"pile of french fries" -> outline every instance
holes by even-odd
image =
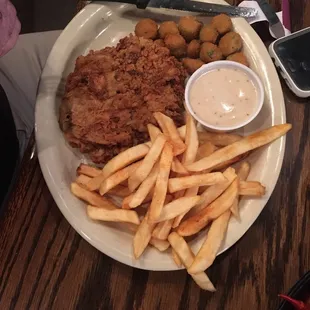
[[[70,185],[73,194],[87,203],[87,215],[91,220],[122,223],[121,227],[134,232],[133,245],[133,253],[137,260],[150,244],[160,251],[165,251],[171,246],[173,259],[179,267],[184,266],[197,284],[204,290],[216,291],[205,272],[213,263],[225,236],[231,215],[239,218],[239,201],[241,196],[254,196],[259,197],[265,194],[265,187],[258,181],[247,181],[251,166],[244,159],[251,151],[275,140],[285,134],[291,128],[290,124],[277,125],[246,137],[228,133],[198,132],[193,118],[187,113],[186,118],[186,125],[177,129],[172,119],[157,111],[154,115],[159,127],[149,124],[148,129],[150,141],[130,148],[114,157],[101,169],[82,164],[77,169],[78,178]],[[209,228],[205,240],[198,253],[194,255],[185,238],[196,234],[208,226]],[[117,206],[113,201],[112,196],[122,197],[122,206]],[[230,165],[237,162],[241,162],[237,171]]]

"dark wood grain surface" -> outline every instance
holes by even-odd
[[[60,213],[43,179],[37,159],[30,146],[23,161],[19,179],[9,202],[0,218],[0,309],[149,309],[210,309],[267,310],[276,309],[279,303],[277,294],[288,290],[310,267],[310,184],[309,180],[310,162],[309,128],[310,110],[309,100],[297,99],[283,83],[288,121],[294,125],[288,137],[284,162],[279,180],[271,198],[256,222],[236,245],[219,257],[209,271],[209,275],[217,288],[217,292],[213,294],[200,290],[184,271],[172,272],[147,272],[129,267],[115,261],[96,250],[78,235]],[[310,3],[306,0],[294,0],[292,7],[292,20],[295,30],[310,25]],[[272,2],[279,10],[279,0]]]

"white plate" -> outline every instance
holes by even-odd
[[[70,192],[70,184],[76,176],[76,169],[80,162],[86,160],[81,154],[66,144],[58,125],[58,109],[64,89],[65,80],[67,76],[74,68],[75,59],[82,54],[87,54],[90,49],[100,49],[106,46],[116,44],[118,40],[133,31],[135,23],[143,16],[151,16],[159,22],[166,19],[177,19],[175,11],[170,17],[168,11],[164,14],[159,14],[157,10],[151,10],[141,11],[130,5],[110,4],[98,4],[89,5],[75,17],[63,32],[55,44],[46,63],[41,79],[37,100],[36,113],[36,136],[39,158],[44,177],[51,192],[59,208],[68,221],[81,236],[100,251],[113,258],[128,265],[143,269],[154,270],[173,270],[178,269],[168,253],[161,253],[152,248],[148,249],[138,261],[133,258],[132,247],[132,237],[130,233],[120,231],[117,227],[93,222],[87,218],[85,211],[85,204],[73,196]],[[234,18],[234,29],[243,37],[244,49],[252,67],[262,79],[265,90],[265,101],[262,111],[256,119],[243,130],[245,134],[265,128],[275,124],[284,123],[286,118],[283,96],[278,77],[273,64],[263,43],[247,22],[241,18]],[[239,222],[232,218],[229,225],[227,237],[222,246],[221,252],[226,250],[242,237],[256,219],[266,204],[276,184],[282,164],[285,144],[285,137],[254,153],[250,158],[252,168],[249,179],[258,180],[265,184],[267,188],[267,193],[263,199],[242,199]],[[203,237],[202,233],[192,244],[194,251],[198,249]]]

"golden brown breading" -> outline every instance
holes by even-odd
[[[211,23],[214,28],[218,31],[218,33],[222,35],[232,30],[233,28],[232,22],[230,17],[225,14],[220,14],[218,15],[213,17]]]
[[[174,21],[166,21],[161,24],[160,24],[158,32],[159,32],[159,36],[162,40],[163,39],[169,34],[179,34],[179,31],[177,25]]]
[[[157,36],[157,32],[158,28],[157,24],[154,20],[147,18],[145,19],[143,19],[138,22],[135,27],[135,35],[139,37],[142,37],[146,39],[155,39]]]
[[[203,42],[209,42],[214,43],[216,42],[218,37],[218,33],[216,29],[213,26],[209,25],[204,25],[201,30],[199,35],[199,39]]]
[[[220,48],[224,56],[227,56],[241,50],[242,46],[242,41],[241,37],[238,33],[234,32],[230,32],[226,34],[220,39],[219,45],[219,49]]]
[[[180,18],[178,26],[180,33],[184,38],[187,42],[198,38],[200,29],[201,29],[202,25],[202,23],[197,20],[196,17],[192,16],[184,16]]]
[[[179,34],[169,34],[165,37],[164,41],[165,45],[170,51],[171,55],[172,55],[178,58],[183,57],[186,53],[186,43],[184,38]]]
[[[104,163],[123,149],[144,141],[148,140],[147,123],[157,124],[152,113],[156,111],[160,111],[173,118],[179,126],[183,123],[183,103],[185,79],[187,75],[181,63],[174,57],[170,56],[170,52],[166,47],[162,47],[149,40],[131,35],[120,40],[116,47],[108,47],[98,51],[91,51],[88,55],[79,57],[76,62],[75,70],[68,76],[65,93],[61,107],[64,111],[65,118],[60,119],[60,124],[69,143],[74,147],[78,147],[81,152],[88,153],[94,163]],[[66,124],[61,124],[65,120]]]
[[[200,49],[201,44],[199,40],[193,40],[188,44],[187,49],[187,56],[190,58],[197,58],[199,57]]]
[[[237,53],[232,54],[227,57],[227,60],[234,61],[242,64],[249,67],[249,64],[247,59],[245,55],[241,52],[237,52]]]
[[[183,58],[182,62],[185,68],[189,74],[192,74],[203,65],[204,65],[204,62],[200,59]]]
[[[221,50],[215,44],[208,42],[204,42],[201,47],[200,54],[200,59],[206,63],[212,62],[217,60],[221,60],[223,57]]]

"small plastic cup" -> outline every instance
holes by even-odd
[[[217,61],[204,65],[193,73],[193,74],[189,79],[186,85],[185,92],[185,103],[187,111],[203,126],[207,129],[214,131],[223,132],[223,131],[227,132],[235,130],[245,126],[255,119],[259,113],[263,105],[264,99],[264,91],[262,83],[260,79],[255,72],[244,65],[236,62],[223,60],[225,61]],[[237,69],[245,73],[252,82],[257,90],[257,99],[255,111],[253,113],[249,118],[233,126],[216,126],[205,121],[201,119],[198,115],[194,113],[190,102],[190,98],[189,94],[192,86],[198,78],[207,73],[222,68],[228,68]]]

